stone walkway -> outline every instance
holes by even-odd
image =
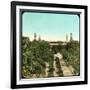
[[[45,63],[46,65],[45,74],[46,72],[45,77],[49,77],[48,76],[49,64],[47,62]]]
[[[60,61],[61,68],[63,72],[63,75],[66,76],[73,76],[73,71],[71,71],[75,69],[72,68],[72,70],[67,66],[64,60],[62,55],[59,53],[57,53],[56,56],[57,57],[59,58],[59,63]]]
[[[54,55],[54,60],[53,65],[54,69],[53,73],[54,77],[57,77],[59,75],[55,72],[57,72],[56,62],[55,59],[56,57],[60,59],[59,60],[64,77],[65,76],[73,76],[73,72],[74,70],[72,66],[68,67],[66,64],[66,63],[63,58],[63,56],[59,53],[58,53]],[[45,74],[46,72],[45,77],[48,77],[49,64],[48,63],[44,63],[46,64]]]
[[[57,72],[56,61],[54,59],[53,65],[54,69],[53,74],[54,76],[58,76],[56,72]]]

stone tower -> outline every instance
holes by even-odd
[[[73,39],[73,36],[71,32],[70,34],[70,41],[74,40]]]
[[[35,32],[34,35],[34,41],[36,41],[37,34]]]
[[[41,41],[41,37],[39,36],[38,40]]]
[[[66,42],[68,42],[68,35],[66,33]]]

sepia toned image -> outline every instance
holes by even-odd
[[[56,13],[38,12],[27,12],[27,11],[22,14],[22,27],[21,46],[21,58],[22,56],[21,63],[21,78],[26,79],[42,78],[57,77],[65,77],[80,76],[80,37],[79,31],[80,33],[80,17],[78,14],[66,13]]]

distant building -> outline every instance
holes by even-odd
[[[50,42],[48,43],[52,46],[62,45],[66,45],[67,43],[66,42],[58,41],[56,42]]]
[[[70,40],[68,40],[68,35],[66,33],[66,41],[57,41],[49,42],[50,46],[63,45],[67,45],[67,43],[72,41],[73,39],[72,33],[70,33]],[[37,35],[38,34],[34,33],[34,41],[36,41],[37,39]],[[41,41],[41,37],[39,35],[38,40],[38,41]]]
[[[68,35],[66,33],[66,41],[60,41],[54,42],[50,42],[48,43],[52,46],[61,45],[67,45],[67,43],[73,41],[73,36],[71,32],[70,35],[70,40],[68,40]]]

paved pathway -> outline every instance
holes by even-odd
[[[54,59],[53,65],[54,69],[53,74],[54,76],[58,76],[59,75],[55,72],[57,72],[56,61]],[[45,73],[45,77],[49,77],[48,76],[49,64],[47,63],[45,63],[46,65]]]
[[[46,63],[45,73],[45,77],[49,77],[48,76],[49,65],[46,61],[45,65]]]
[[[63,56],[59,53],[58,53],[54,55],[54,60],[53,65],[54,69],[53,74],[54,76],[58,76],[58,74],[56,73],[58,69],[57,70],[55,58],[57,58],[55,57],[59,58],[59,60],[64,77],[65,76],[73,76],[73,72],[74,70],[72,66],[68,67],[66,64],[66,63],[63,58]],[[48,63],[44,63],[46,64],[45,74],[46,72],[45,77],[48,77],[49,64]]]
[[[58,76],[59,75],[55,72],[57,72],[56,61],[54,59],[53,65],[54,69],[53,74],[54,76]]]
[[[56,56],[57,57],[59,58],[59,63],[60,61],[61,68],[63,72],[63,75],[66,76],[73,76],[73,72],[72,71],[66,64],[64,60],[62,55],[59,53],[57,53]]]

